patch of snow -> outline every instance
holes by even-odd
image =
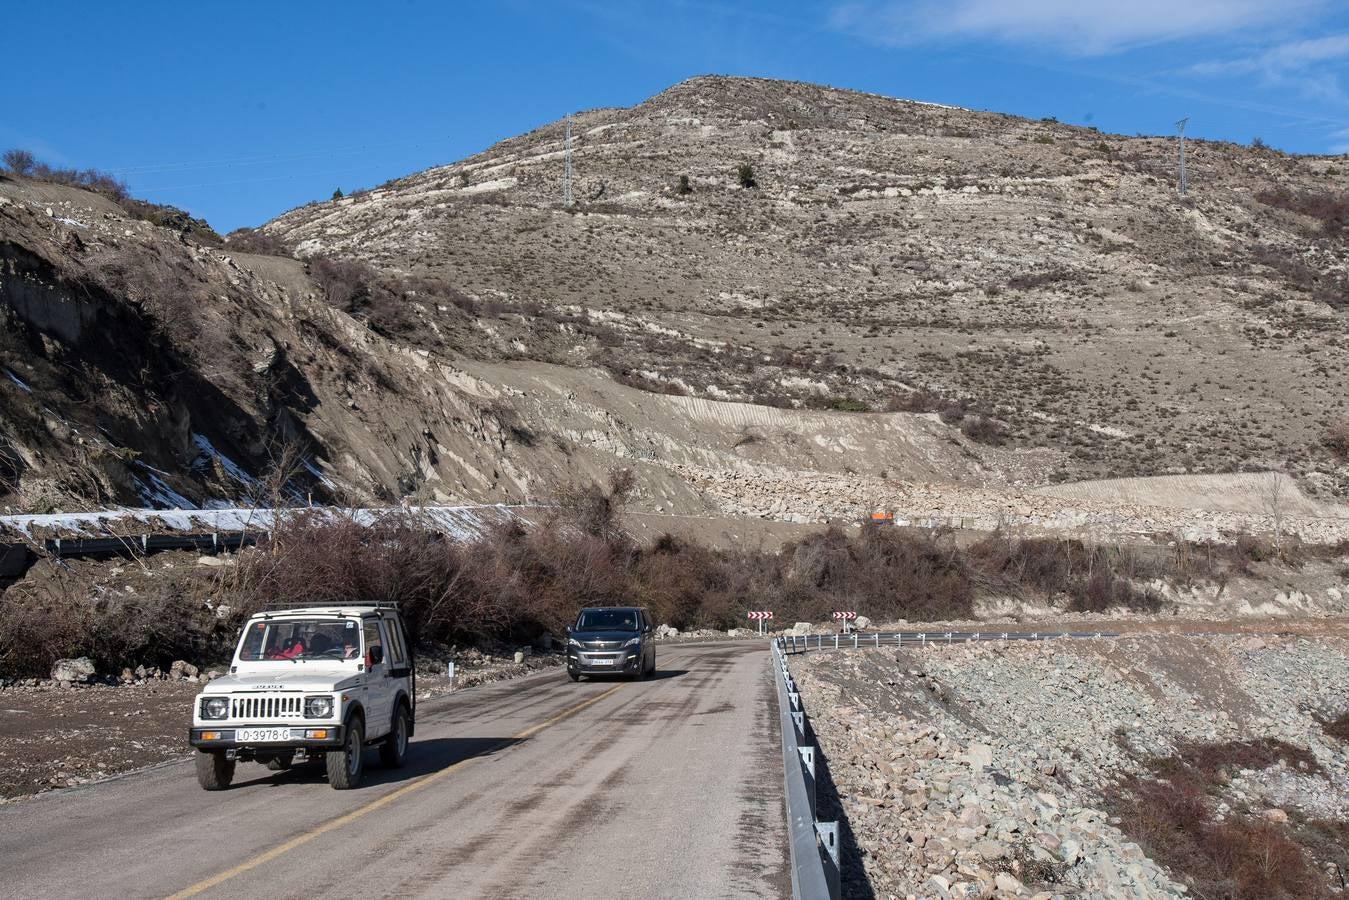
[[[258,532],[271,530],[279,517],[298,510],[279,510],[267,508],[223,507],[206,509],[170,509],[166,510],[123,508],[83,513],[0,516],[0,532],[11,531],[31,538],[34,529],[53,530],[75,535],[96,536],[107,534],[109,524],[118,523],[117,533],[125,535],[127,521],[145,522],[155,532],[211,533],[222,532]],[[515,511],[524,508],[500,505],[455,507],[422,507],[359,509],[311,508],[306,512],[335,520],[349,518],[359,524],[369,526],[390,515],[406,515],[424,518],[452,539],[469,540],[485,535],[492,527],[505,522],[530,523]]]
[[[64,217],[57,217],[56,220],[61,223],[87,229],[88,225],[72,218]]]
[[[214,448],[209,439],[203,435],[194,432],[191,437],[194,444],[200,452],[198,457],[191,463],[191,468],[197,472],[214,464],[229,477],[251,491],[257,492],[261,487],[259,481],[229,458]],[[256,502],[256,498],[247,494],[242,498],[247,502]]]
[[[317,480],[326,487],[331,489],[335,488],[334,482],[325,474],[309,459],[305,459],[302,464],[305,469]]]
[[[142,466],[147,472],[148,484],[139,478],[133,478],[139,498],[149,507],[154,508],[179,510],[192,508],[193,503],[176,492],[147,466]]]
[[[23,391],[27,393],[32,393],[32,388],[11,371],[7,367],[3,371],[8,378]]]

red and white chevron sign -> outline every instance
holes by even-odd
[[[848,621],[855,620],[858,615],[855,611],[834,611],[832,617],[836,620],[843,620]]]
[[[750,611],[748,614],[748,620],[769,620],[773,618],[773,611]]]

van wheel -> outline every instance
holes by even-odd
[[[359,785],[363,772],[364,730],[362,719],[353,718],[348,727],[344,745],[342,749],[326,752],[326,769],[331,787],[338,790],[352,789]]]
[[[272,771],[285,771],[292,767],[294,759],[294,751],[277,754],[267,761],[267,768]]]
[[[578,682],[581,676],[575,672],[569,671],[568,674],[569,677],[572,682]]]
[[[401,768],[405,763],[409,732],[409,720],[407,708],[401,701],[395,711],[390,733],[380,747],[380,758],[382,766],[386,768]]]
[[[202,788],[209,791],[226,790],[231,784],[235,770],[235,761],[227,758],[224,751],[200,751],[196,754],[195,767],[198,781]]]

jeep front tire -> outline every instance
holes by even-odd
[[[364,729],[362,720],[357,717],[351,720],[346,732],[346,736],[343,748],[326,752],[326,768],[331,787],[338,790],[352,789],[359,785],[363,771]]]
[[[235,770],[235,760],[227,758],[225,751],[198,751],[195,760],[195,769],[200,786],[205,790],[216,791],[227,789],[231,784]]]

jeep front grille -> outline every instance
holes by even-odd
[[[299,716],[302,714],[302,694],[286,695],[237,696],[232,698],[230,719],[260,719]]]

